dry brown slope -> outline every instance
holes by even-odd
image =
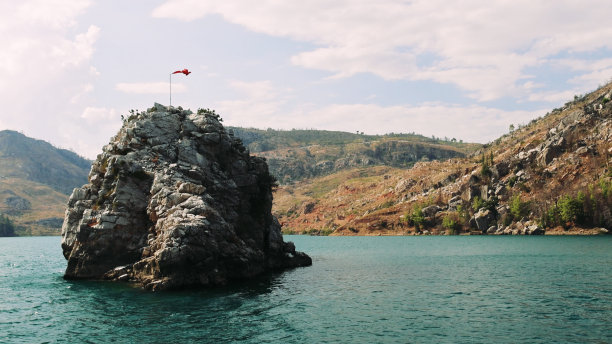
[[[18,178],[0,178],[0,213],[7,214],[17,227],[17,235],[59,235],[68,196],[39,183]],[[19,202],[10,206],[10,199],[16,200]]]
[[[274,209],[287,232],[309,232],[340,235],[372,235],[426,233],[480,233],[484,232],[514,234],[529,232],[539,225],[549,233],[566,233],[566,228],[574,228],[574,233],[596,233],[601,226],[610,229],[612,218],[610,214],[611,201],[610,192],[605,195],[605,190],[612,185],[610,167],[612,151],[612,85],[608,85],[580,98],[515,131],[500,138],[470,158],[454,159],[442,162],[417,163],[412,169],[406,170],[381,167],[358,169],[283,187],[277,191]],[[597,208],[589,221],[577,219],[546,224],[547,215],[565,198],[577,199],[582,192],[586,199],[582,204],[584,212]],[[420,209],[431,205],[421,224],[410,220],[416,208]],[[512,201],[519,199],[521,211],[514,216],[511,210]],[[482,156],[492,162],[483,175]],[[482,219],[487,207],[492,210],[485,221],[475,222]],[[585,230],[577,229],[577,226],[592,228]],[[451,219],[458,224],[448,225]]]

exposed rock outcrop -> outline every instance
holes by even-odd
[[[484,208],[481,208],[474,216],[474,220],[477,228],[484,233],[486,233],[489,228],[493,222],[494,222],[495,218],[494,214],[489,210]]]
[[[310,265],[312,260],[304,253],[296,252],[293,243],[284,243],[278,221],[271,215],[273,178],[264,159],[250,156],[240,140],[227,133],[214,111],[200,110],[196,115],[192,111],[165,107],[157,104],[146,112],[133,114],[93,163],[89,177],[90,183],[74,190],[70,198],[62,229],[62,250],[68,262],[65,278],[128,280],[154,290],[199,286],[223,285],[232,280],[249,278],[271,270]]]

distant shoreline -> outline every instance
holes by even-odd
[[[282,234],[285,235],[308,236],[314,236],[353,237],[369,237],[386,236],[390,237],[413,236],[417,237],[428,236],[531,236],[529,235],[507,235],[485,234],[477,234],[463,233],[455,235],[441,234],[430,233],[428,234],[414,234],[414,232],[385,232],[383,233],[351,234],[333,235],[316,235],[295,233],[291,234]],[[602,228],[592,228],[588,229],[580,228],[573,228],[568,230],[564,230],[560,228],[554,228],[545,232],[544,236],[607,236],[608,234],[600,232]],[[61,235],[28,235],[5,237],[0,237],[1,238],[39,237],[61,237]]]

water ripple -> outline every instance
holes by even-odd
[[[65,264],[57,237],[41,238],[0,238],[0,343],[122,343],[126,342],[169,343],[230,342],[264,343],[612,343],[612,249],[612,238],[565,237],[507,238],[442,237],[358,238],[291,237],[297,247],[313,255],[314,265],[264,277],[258,280],[223,289],[184,292],[150,293],[122,284],[63,280],[62,274]]]

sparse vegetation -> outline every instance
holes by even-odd
[[[320,229],[312,228],[313,229],[309,229],[303,232],[303,234],[307,235],[316,236],[329,236],[332,232],[333,234],[333,229],[328,228],[324,228]]]
[[[492,173],[491,168],[490,168],[493,164],[493,152],[491,151],[489,156],[487,157],[484,152],[482,153],[481,162],[481,175],[484,177],[491,177]]]
[[[304,189],[292,196],[305,197],[304,201],[315,198],[318,203],[316,214],[300,214],[283,220],[298,229],[318,223],[335,223],[338,227],[338,234],[369,233],[376,231],[386,233],[408,233],[414,227],[420,232],[427,228],[433,233],[456,233],[459,224],[465,225],[476,212],[483,209],[491,210],[498,225],[512,225],[512,231],[522,229],[512,224],[522,220],[524,226],[540,217],[541,226],[549,229],[560,226],[585,233],[595,233],[598,226],[610,229],[612,178],[610,170],[610,145],[605,140],[610,129],[608,119],[612,111],[604,96],[612,92],[612,84],[595,94],[577,95],[576,100],[526,124],[515,124],[509,128],[511,132],[480,148],[478,153],[466,159],[453,159],[447,162],[420,162],[405,172],[392,172],[388,183],[382,179],[382,173],[367,181],[348,183],[343,173],[331,174],[329,178],[293,184],[296,190]],[[423,210],[426,202],[433,202],[441,208],[434,217],[425,217]],[[469,194],[469,203],[452,204],[457,207],[456,215],[446,208],[450,199],[460,195],[465,203]],[[325,155],[328,160],[333,156],[327,148],[308,149],[312,158]],[[349,155],[357,145],[337,149],[334,154]],[[318,187],[319,180],[323,184],[337,178],[337,182],[328,184],[325,188]],[[367,139],[371,148],[377,146],[375,140]],[[388,151],[393,152],[394,147],[389,143]],[[438,173],[444,173],[444,178],[438,178]],[[386,151],[378,147],[379,154]],[[384,220],[388,226],[381,226]],[[428,140],[433,143],[436,137]]]
[[[126,116],[122,115],[121,114],[121,119],[124,124],[132,121],[135,120],[140,113],[138,110],[130,109],[129,112],[130,114]]]
[[[378,209],[383,209],[388,208],[394,205],[395,203],[395,201],[393,200],[390,200],[386,201],[379,206]]]
[[[203,115],[212,117],[216,119],[217,121],[222,122],[223,122],[223,120],[220,116],[214,109],[205,108],[200,108],[197,110],[197,114],[199,115]]]
[[[491,211],[495,213],[496,211],[496,207],[498,203],[498,199],[495,197],[491,197],[487,200],[486,201],[479,197],[480,196],[475,196],[472,203],[472,209],[475,213],[476,212],[483,208]]]
[[[519,178],[515,175],[512,175],[512,176],[508,178],[508,185],[511,189],[514,186],[518,179]]]

